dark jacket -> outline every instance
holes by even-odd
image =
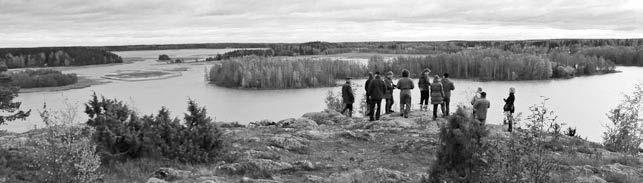
[[[445,78],[441,80],[443,81],[442,82],[444,93],[444,97],[446,98],[450,98],[451,96],[451,91],[455,89],[454,85],[449,79]]]
[[[366,93],[368,93],[370,83],[372,79],[367,79],[364,86]]]
[[[430,90],[431,104],[442,104],[444,100],[444,91],[442,83],[438,82],[435,82],[430,85]]]
[[[368,86],[367,95],[370,98],[368,99],[376,100],[380,100],[383,98],[386,91],[386,86],[384,81],[378,76],[377,76],[372,80],[371,80]]]
[[[514,93],[510,93],[508,98],[502,100],[506,101],[505,102],[505,104],[503,108],[503,111],[509,111],[510,113],[514,113],[515,108],[514,105],[515,97]]]
[[[393,97],[393,90],[395,89],[395,85],[392,80],[393,79],[385,78],[384,80],[386,87],[386,91],[384,97],[386,99],[392,99]]]
[[[354,103],[354,93],[353,93],[351,85],[349,83],[345,83],[342,87],[342,95],[343,103],[347,104],[351,104]]]
[[[421,91],[425,91],[426,89],[426,91],[430,90],[430,88],[431,84],[429,79],[427,77],[421,76],[419,79],[418,83],[418,87]]]

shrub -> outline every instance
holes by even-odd
[[[99,177],[97,170],[100,166],[100,157],[96,152],[96,146],[91,140],[91,136],[94,132],[93,129],[85,126],[70,126],[75,123],[77,109],[69,105],[65,112],[56,111],[52,114],[45,106],[40,114],[43,121],[47,126],[44,145],[38,154],[42,155],[39,159],[38,164],[44,176],[36,180],[47,182],[95,182]]]
[[[74,126],[76,117],[75,113],[76,109],[69,106],[63,111],[50,111],[45,107],[40,114],[43,121],[47,126],[45,128],[29,132],[26,142],[21,143],[17,143],[7,149],[0,148],[0,159],[4,159],[5,162],[0,161],[0,170],[4,169],[1,174],[8,175],[9,182],[17,181],[38,182],[95,182],[100,176],[97,170],[100,165],[100,158],[96,153],[96,146],[91,140],[92,129],[84,125]]]
[[[162,55],[159,55],[158,60],[163,61],[171,60],[171,59],[168,55],[164,54],[160,54]]]
[[[543,183],[553,181],[550,172],[557,170],[554,161],[549,154],[548,148],[555,144],[559,144],[555,129],[562,124],[556,121],[557,117],[546,105],[547,98],[542,103],[533,105],[530,108],[531,114],[527,116],[526,129],[514,131],[508,139],[499,139],[489,144],[491,146],[486,153],[490,165],[486,172],[486,176],[483,182],[524,182]],[[548,138],[553,135],[555,138]]]
[[[157,115],[147,115],[140,117],[119,100],[101,98],[100,101],[95,93],[87,104],[85,112],[89,115],[88,125],[95,127],[97,132],[94,136],[94,140],[99,144],[99,150],[104,156],[106,161],[146,157],[171,159],[183,162],[191,162],[198,163],[215,161],[221,154],[224,146],[222,133],[216,125],[206,114],[205,108],[201,108],[192,99],[188,103],[188,112],[184,116],[184,124],[178,118],[171,118],[169,112],[166,108],[162,108]]]
[[[576,128],[568,127],[566,131],[565,130],[565,135],[572,137],[575,137],[576,135],[576,134],[577,129]]]
[[[643,137],[641,125],[639,123],[643,120],[639,119],[639,114],[641,110],[641,105],[643,97],[643,88],[640,84],[635,86],[635,89],[632,94],[624,95],[624,100],[615,108],[609,111],[607,115],[611,122],[611,124],[606,125],[607,130],[604,132],[603,143],[607,149],[613,151],[624,152],[632,154],[636,154],[640,146],[643,141]]]
[[[50,87],[61,86],[77,83],[78,79],[77,75],[72,73],[70,74],[64,74],[60,71],[49,69],[43,69],[33,70],[27,69],[27,70],[9,73],[12,79],[12,83],[22,88]]]
[[[438,147],[437,160],[432,169],[431,178],[431,182],[476,182],[481,180],[486,165],[484,157],[484,152],[486,147],[483,143],[483,139],[488,135],[488,132],[483,124],[476,121],[467,114],[464,107],[459,106],[455,114],[449,118],[447,123],[440,128],[440,144]]]
[[[334,111],[341,112],[342,111],[344,107],[343,100],[341,94],[342,93],[336,94],[331,90],[330,89],[327,93],[325,100],[326,105],[326,109]]]

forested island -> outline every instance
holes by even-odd
[[[40,48],[0,48],[0,63],[6,64],[8,68],[42,67],[63,66],[73,66],[114,63],[122,63],[123,61],[121,57],[103,49],[84,47],[44,47]]]
[[[567,78],[582,75],[588,75],[615,72],[615,64],[601,57],[591,56],[580,54],[556,53],[535,55],[531,54],[517,53],[495,49],[482,49],[478,50],[467,50],[455,53],[446,53],[421,56],[399,56],[389,60],[377,55],[370,58],[367,64],[346,60],[328,59],[314,59],[298,57],[294,58],[249,56],[225,60],[213,66],[209,72],[209,80],[218,85],[229,87],[266,89],[295,88],[334,86],[337,80],[347,77],[361,78],[366,76],[366,72],[383,72],[392,71],[399,74],[404,69],[411,71],[413,77],[418,77],[424,68],[431,68],[434,74],[449,73],[453,78],[488,80],[538,80],[556,78]]]

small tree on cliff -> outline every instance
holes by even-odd
[[[433,167],[430,176],[430,180],[424,180],[424,182],[479,182],[483,177],[487,164],[483,154],[488,151],[486,146],[482,141],[489,133],[484,124],[478,122],[472,118],[467,113],[465,107],[458,106],[456,113],[448,118],[447,122],[440,129],[440,142],[438,147],[437,158],[436,162]]]
[[[12,81],[11,77],[5,74],[8,69],[7,65],[3,62],[0,62],[0,125],[4,124],[5,122],[20,119],[24,119],[29,116],[30,110],[26,111],[26,112],[19,109],[22,102],[14,102],[13,99],[18,96],[19,87],[15,86],[11,81]]]
[[[636,154],[640,145],[643,141],[643,129],[640,123],[642,120],[638,118],[641,111],[641,105],[643,102],[643,86],[639,84],[635,86],[635,89],[633,93],[629,95],[624,95],[624,100],[615,108],[609,111],[607,115],[611,122],[611,124],[606,125],[607,129],[603,136],[604,144],[609,150]]]

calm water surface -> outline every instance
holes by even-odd
[[[87,118],[80,106],[88,100],[93,92],[109,98],[116,98],[125,102],[140,113],[149,114],[157,112],[162,106],[166,106],[175,116],[182,117],[188,99],[193,99],[207,108],[209,114],[218,121],[237,121],[244,123],[265,119],[276,120],[300,116],[307,112],[321,111],[325,108],[324,97],[329,90],[339,91],[341,87],[281,90],[240,90],[215,86],[205,81],[205,70],[211,64],[162,64],[153,60],[160,54],[165,54],[182,57],[201,58],[229,51],[229,49],[189,49],[185,50],[163,50],[114,52],[124,57],[142,57],[148,60],[128,64],[71,68],[64,71],[96,79],[108,73],[120,70],[143,69],[168,69],[186,66],[190,70],[182,72],[182,76],[167,79],[131,82],[125,81],[113,81],[107,84],[98,85],[87,88],[53,92],[21,93],[18,99],[23,102],[22,109],[33,109],[35,113],[26,121],[16,121],[0,127],[9,131],[22,132],[42,125],[37,113],[45,101],[50,108],[60,108],[68,104],[77,106],[79,121],[83,121]],[[516,110],[526,116],[529,106],[541,102],[542,96],[550,98],[547,103],[559,116],[559,120],[577,128],[580,135],[594,141],[600,141],[604,125],[607,121],[605,113],[615,106],[621,98],[623,92],[630,92],[636,82],[643,82],[643,67],[616,67],[622,72],[613,74],[590,76],[561,80],[534,81],[486,82],[453,79],[456,89],[452,95],[452,111],[458,103],[467,105],[477,87],[483,87],[492,103],[489,113],[488,123],[502,123],[502,114],[503,98],[507,97],[508,88],[516,87]],[[355,80],[354,84],[358,89],[358,98],[363,95],[363,80]],[[413,90],[413,104],[419,103],[419,90]],[[398,105],[393,107],[398,111]],[[395,91],[396,101],[398,95]],[[418,105],[412,106],[417,109]]]

